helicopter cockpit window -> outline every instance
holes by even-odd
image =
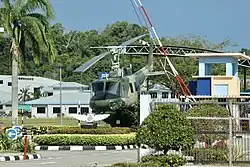
[[[98,83],[94,83],[92,84],[93,92],[101,92],[99,91],[103,92],[104,84],[103,82],[96,82]]]
[[[112,94],[120,95],[120,82],[106,82],[105,91]]]

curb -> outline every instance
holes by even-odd
[[[123,145],[121,146],[35,146],[35,150],[38,151],[88,151],[93,150],[97,151],[110,150],[126,150],[135,149],[139,147],[135,145]]]
[[[0,156],[0,162],[3,161],[14,161],[23,160],[23,155],[17,155],[15,156]],[[37,159],[41,159],[41,155],[39,154],[29,154],[27,155],[26,156],[26,160]]]

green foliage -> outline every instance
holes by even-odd
[[[18,139],[13,141],[12,146],[12,150],[18,151],[19,152],[23,152],[24,150],[24,140],[22,138],[18,138]],[[28,142],[27,147],[27,151],[28,153],[32,153],[36,152],[34,150],[34,145],[29,142],[29,140],[26,142]]]
[[[0,23],[5,29],[7,35],[11,40],[12,43],[11,48],[11,53],[18,57],[19,62],[22,62],[22,66],[27,57],[32,57],[32,58],[36,64],[39,64],[41,55],[47,54],[49,60],[54,60],[54,56],[56,55],[56,50],[53,46],[53,42],[50,37],[48,30],[49,24],[49,20],[53,18],[54,13],[51,5],[48,0],[40,0],[36,2],[30,1],[24,1],[20,0],[12,1],[7,0],[0,9]],[[38,13],[37,10],[41,10],[41,13]],[[13,49],[18,49],[14,53]]]
[[[226,108],[216,104],[203,104],[196,106],[188,110],[188,116],[197,117],[227,117],[229,116],[229,112]]]
[[[135,144],[135,134],[130,134],[102,135],[75,135],[71,134],[69,135],[63,134],[65,135],[44,135],[34,136],[33,141],[39,145],[75,145],[94,146],[107,146],[126,145],[130,145]]]
[[[129,163],[123,162],[114,164],[109,167],[160,167],[158,166],[165,167],[174,167],[183,166],[186,162],[186,160],[184,158],[177,155],[154,155],[156,156],[149,155],[151,156],[142,157],[142,162],[140,163]]]
[[[0,152],[5,151],[5,150],[12,151],[23,152],[24,150],[24,140],[20,137],[17,138],[17,140],[10,140],[8,137],[7,133],[1,133],[0,136]],[[29,141],[27,147],[27,152],[30,153],[34,153],[34,149],[32,144]]]
[[[131,132],[129,128],[114,127],[112,128],[103,127],[99,127],[95,129],[85,129],[78,127],[63,127],[65,128],[60,128],[52,130],[47,131],[47,134],[127,134]]]
[[[29,127],[23,127],[24,131],[30,131],[30,133],[35,135],[38,134],[127,134],[131,132],[132,131],[130,128],[124,127],[113,127],[99,126],[96,128],[91,128],[87,129],[81,128],[77,126],[62,126],[64,127],[58,126],[44,126],[36,127],[33,126]]]
[[[20,73],[23,75],[42,76],[54,79],[59,79],[59,73],[58,66],[61,65],[65,68],[62,69],[62,77],[63,81],[68,81],[81,83],[89,85],[94,79],[97,79],[97,73],[101,71],[110,71],[110,60],[111,56],[108,56],[95,65],[89,70],[84,73],[75,73],[72,71],[93,57],[104,51],[100,49],[92,49],[89,47],[98,46],[117,45],[136,36],[147,33],[146,28],[135,24],[130,24],[127,22],[119,21],[111,25],[107,25],[104,30],[100,32],[93,30],[83,32],[77,31],[72,31],[66,32],[62,24],[58,23],[50,26],[47,33],[49,38],[54,41],[54,45],[58,53],[53,63],[49,62],[48,58],[44,57],[40,57],[40,66],[38,67],[33,63],[32,46],[32,41],[26,40],[25,59],[25,65],[23,71]],[[219,44],[212,43],[204,38],[195,36],[182,36],[180,37],[163,37],[161,40],[163,44],[170,45],[198,48],[209,49],[222,49],[230,45],[229,41],[224,41]],[[193,75],[198,72],[197,60],[194,58],[170,58],[177,70],[184,79],[185,83],[191,80]],[[10,68],[11,63],[9,58],[10,56],[9,49],[11,45],[11,39],[0,37],[0,59],[4,65],[0,67],[0,71],[3,74],[10,74]],[[141,57],[135,56],[136,57],[121,56],[121,66],[128,66],[131,62],[134,72],[143,66],[146,61],[145,57]],[[159,76],[150,77],[154,83],[160,83],[172,88],[175,88],[171,79],[170,81],[165,77]],[[162,71],[162,68],[157,58],[155,58],[154,65],[155,70]],[[186,65],[187,61],[189,65]],[[170,70],[167,66],[168,70]]]
[[[203,163],[207,162],[206,163],[214,161],[225,161],[227,160],[225,156],[228,152],[228,150],[226,149],[214,149],[208,148],[210,149],[200,148],[195,148],[197,149],[192,149],[188,151],[182,153],[187,156],[193,156],[194,158],[194,162],[200,163],[204,162]]]
[[[170,167],[175,167],[182,166],[186,164],[186,162],[185,158],[181,157],[177,155],[152,155],[148,156],[142,157],[142,160],[140,160],[144,163],[159,164],[159,166]]]
[[[179,150],[180,148],[183,150],[191,148],[194,144],[194,134],[193,129],[189,121],[182,112],[177,109],[175,105],[157,105],[156,109],[144,120],[141,126],[140,126],[136,135],[137,143],[140,144],[144,144],[154,149],[161,151],[163,150],[165,154],[169,149],[175,150]]]
[[[191,120],[193,126],[196,132],[198,132],[197,137],[199,141],[205,142],[211,145],[215,140],[223,139],[227,139],[229,135],[224,133],[229,131],[229,121],[227,120],[220,120],[212,119],[214,120],[194,119],[196,120]],[[187,115],[191,117],[228,117],[229,113],[226,108],[215,104],[201,104],[203,105],[199,105],[192,108],[187,111]]]
[[[1,133],[0,136],[0,151],[8,150],[11,149],[12,143],[12,141],[8,139],[8,137],[7,133]]]
[[[151,163],[145,162],[147,163],[129,163],[125,162],[123,163],[117,163],[110,166],[105,166],[108,167],[159,167],[159,164]]]
[[[129,107],[122,109],[120,117],[121,118],[120,123],[118,126],[116,123],[116,118],[117,120],[116,113],[114,112],[108,113],[111,115],[106,119],[104,120],[106,123],[111,125],[112,126],[129,127],[133,127],[133,128],[138,126],[139,124],[139,107],[137,106],[133,106],[135,107]]]

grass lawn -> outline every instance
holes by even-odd
[[[52,125],[60,125],[60,118],[29,118],[25,118],[24,121],[24,126],[35,126]],[[70,118],[63,118],[62,121],[63,125],[66,125],[77,126],[78,123],[76,119]],[[11,126],[11,117],[7,117],[9,118],[0,118],[0,126],[4,127]],[[21,125],[21,117],[19,117],[19,125]]]

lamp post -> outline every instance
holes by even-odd
[[[59,71],[60,75],[59,73],[60,77],[60,124],[62,127],[62,84],[61,79],[62,81],[61,70],[61,65]]]

